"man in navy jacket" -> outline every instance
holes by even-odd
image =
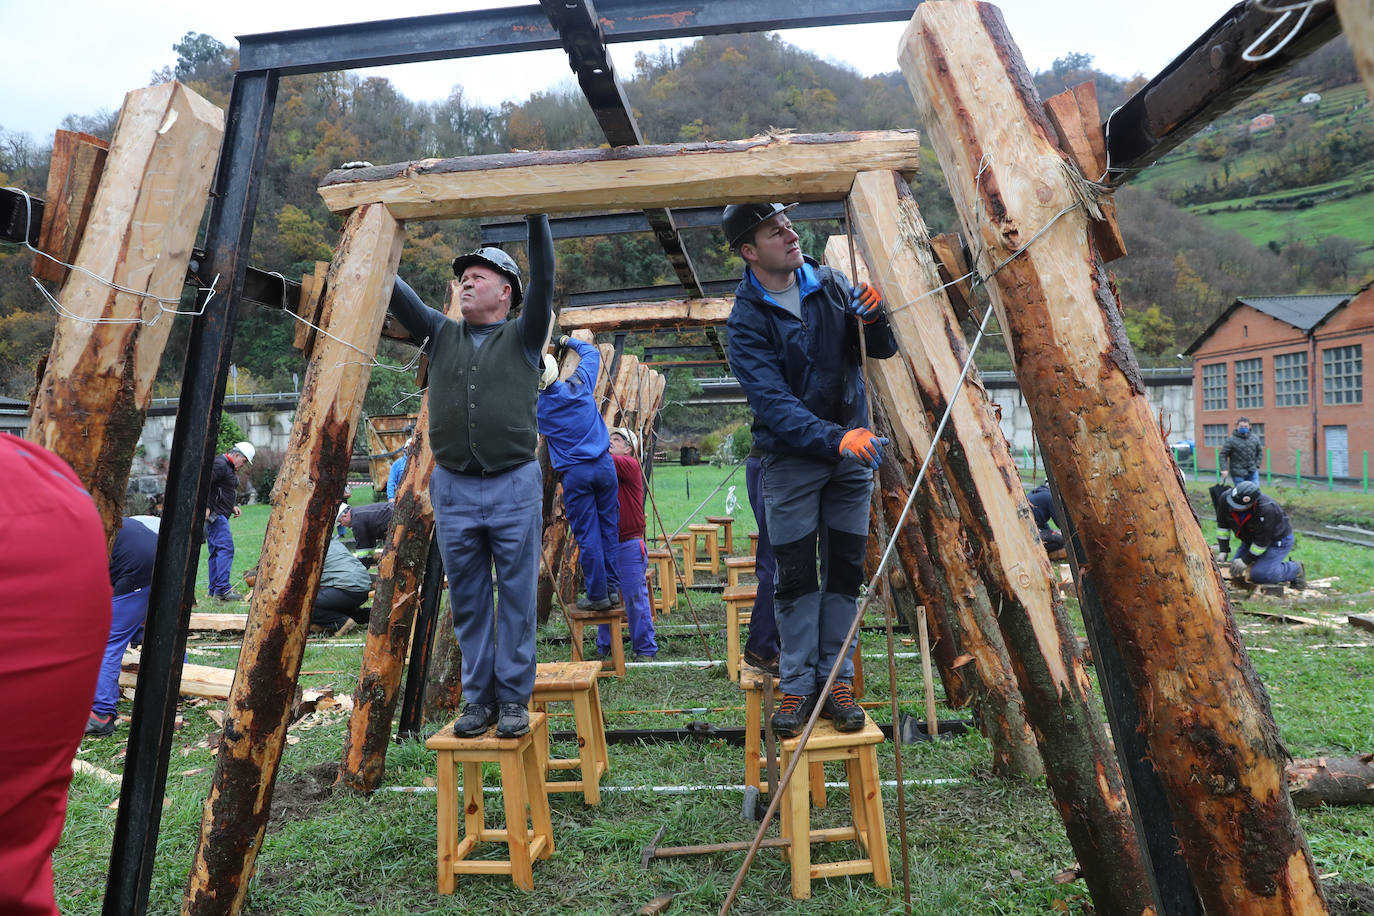
[[[753,411],[753,442],[760,453],[766,522],[776,560],[775,612],[780,639],[780,685],[785,697],[771,722],[776,733],[787,738],[799,733],[843,647],[863,578],[873,469],[880,465],[884,440],[870,432],[858,336],[862,332],[868,356],[887,359],[898,351],[878,293],[866,284],[852,285],[843,275],[803,255],[782,204],[747,204],[726,207],[722,225],[728,241],[746,265],[728,324],[730,363]],[[852,661],[845,657],[831,693],[824,699],[824,712],[842,732],[862,730],[865,719],[851,692]]]

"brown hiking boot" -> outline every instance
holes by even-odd
[[[835,729],[841,732],[855,732],[863,729],[866,717],[862,708],[858,706],[854,699],[850,682],[836,681],[825,700],[821,716],[832,719]]]

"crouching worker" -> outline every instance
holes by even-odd
[[[1287,583],[1298,589],[1307,587],[1304,564],[1286,559],[1294,545],[1290,520],[1275,500],[1261,493],[1257,483],[1243,480],[1220,497],[1226,509],[1217,513],[1222,527],[1236,532],[1240,542],[1232,558],[1231,571],[1233,579],[1238,580],[1248,575],[1250,581],[1257,584]],[[1258,556],[1251,552],[1252,547],[1263,550]]]
[[[801,732],[834,665],[840,663],[838,675],[822,709],[840,731],[861,731],[866,716],[851,694],[852,660],[842,652],[863,579],[873,475],[886,440],[871,433],[861,370],[860,333],[870,358],[889,358],[898,351],[878,292],[866,284],[852,285],[843,275],[803,255],[784,206],[775,203],[726,206],[721,224],[729,245],[746,263],[729,321],[729,362],[753,410],[753,441],[761,456],[762,488],[767,527],[776,559],[775,611],[780,640],[780,687],[785,697],[770,721],[776,734],[789,738]]]
[[[637,437],[633,431],[621,427],[611,431],[609,449],[617,477],[619,514],[619,539],[613,559],[623,598],[634,657],[638,659],[652,659],[658,653],[646,576],[647,555],[644,540],[645,527],[643,471],[637,457]],[[610,627],[603,624],[598,626],[597,647],[603,657],[610,653]]]
[[[367,625],[370,612],[362,607],[368,600],[372,584],[371,576],[365,567],[344,545],[338,537],[331,537],[325,559],[318,590],[311,612],[311,627],[335,635],[344,635],[359,625]]]
[[[1062,525],[1055,508],[1053,496],[1047,483],[1043,483],[1028,493],[1027,497],[1042,544],[1047,552],[1053,557],[1064,550],[1064,537],[1060,529]]]
[[[497,737],[516,737],[529,731],[528,705],[536,676],[536,597],[542,522],[542,472],[536,459],[537,433],[536,414],[541,361],[552,320],[554,249],[546,215],[527,216],[530,284],[523,292],[519,267],[507,253],[491,246],[454,259],[461,319],[456,321],[429,307],[398,277],[389,307],[429,357],[429,439],[436,463],[429,484],[437,535],[449,584],[455,632],[462,656],[462,682],[467,704],[453,727],[458,737],[477,737],[495,723]]]
[[[580,610],[601,611],[620,603],[619,582],[614,560],[618,551],[620,526],[615,467],[609,452],[609,435],[593,395],[600,368],[600,353],[594,345],[562,334],[557,341],[559,350],[571,346],[581,359],[568,381],[558,381],[555,361],[549,356],[552,379],[543,384],[538,403],[539,432],[546,437],[551,465],[562,477],[564,509],[579,549],[579,561],[585,578],[586,596],[576,602]]]

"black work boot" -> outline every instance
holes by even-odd
[[[1305,572],[1305,565],[1301,562],[1297,562],[1298,571],[1290,583],[1292,588],[1301,590],[1307,588],[1307,578]]]
[[[601,611],[608,610],[612,605],[608,598],[594,599],[588,595],[578,599],[576,603],[577,609],[583,611]]]
[[[836,680],[822,708],[822,716],[832,719],[835,729],[841,732],[854,732],[863,729],[866,717],[863,709],[856,704],[850,683]]]
[[[463,713],[454,724],[454,734],[460,737],[476,737],[482,735],[491,725],[497,721],[497,708],[494,704],[468,703],[465,707]]]
[[[496,732],[497,738],[513,738],[526,734],[530,729],[528,709],[525,704],[514,702],[501,702]]]
[[[803,729],[814,707],[815,699],[812,695],[805,696],[790,694],[785,694],[781,704],[770,720],[775,735],[781,738],[789,738],[797,736]]]
[[[112,714],[102,717],[92,711],[88,715],[88,720],[84,732],[85,736],[105,737],[113,734],[116,728],[116,716]]]

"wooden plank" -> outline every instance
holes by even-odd
[[[1059,146],[1088,181],[1106,184],[1108,162],[1095,85],[1091,81],[1082,83],[1045,101],[1044,109],[1057,134]],[[1111,262],[1128,253],[1117,222],[1115,204],[1108,190],[1098,202],[1103,219],[1094,219],[1091,224],[1093,236],[1104,261]]]
[[[1359,71],[1370,99],[1374,104],[1374,0],[1336,0],[1335,6],[1343,29],[1349,42]]]
[[[1208,914],[1325,913],[1316,870],[1281,777],[1286,756],[1257,673],[1245,652],[1215,564],[1163,437],[1121,323],[1121,306],[1087,230],[1087,219],[1025,65],[997,8],[987,3],[922,3],[904,37],[898,57],[970,240],[977,239],[979,262],[1040,441],[1086,553],[1108,622],[1134,689],[1152,761],[1174,813],[1180,846]]]
[[[328,262],[316,262],[313,273],[302,275],[301,294],[298,301],[296,314],[305,320],[296,323],[293,347],[302,350],[307,360],[310,358],[317,333],[316,326],[320,325],[328,267]]]
[[[59,295],[65,314],[59,321],[35,401],[27,438],[56,452],[72,466],[94,498],[111,544],[122,514],[130,466],[151,397],[156,374],[173,322],[152,297],[179,299],[223,134],[224,113],[179,83],[171,82],[127,94],[92,210],[98,217],[89,221],[74,262],[84,270],[71,272]],[[99,278],[107,278],[139,294],[118,292]]]
[[[1272,620],[1276,622],[1302,625],[1317,626],[1322,625],[1322,621],[1314,618],[1274,611],[1262,610],[1253,608],[1237,606],[1236,611],[1251,616]]]
[[[615,304],[562,309],[559,315],[559,323],[563,328],[585,329],[594,333],[605,333],[617,331],[635,331],[722,325],[727,321],[734,302],[732,297]]]
[[[930,237],[930,246],[936,258],[942,285],[946,283],[945,294],[960,321],[974,320],[974,302],[971,279],[967,276],[970,272],[962,240],[956,232]]]
[[[208,613],[191,612],[189,628],[192,632],[225,632],[244,631],[247,621],[248,614]]]
[[[309,619],[347,470],[360,412],[404,240],[404,228],[379,204],[358,208],[346,221],[329,274],[322,328],[304,383],[287,454],[278,476],[235,682],[227,703],[225,726],[182,909],[185,916],[237,913],[243,904],[268,820],[270,799],[280,762],[309,627]]]
[[[1369,631],[1374,633],[1374,614],[1358,614],[1356,615],[1348,615],[1347,622],[1355,627]]]
[[[570,213],[597,210],[624,210],[666,206],[711,206],[770,199],[790,201],[832,199],[847,192],[854,174],[861,169],[894,169],[911,175],[919,166],[917,133],[913,130],[760,136],[746,140],[565,151],[527,152],[447,159],[433,159],[361,169],[336,170],[324,176],[319,191],[329,209],[342,213],[367,202],[383,201],[398,219],[494,218],[536,212]]]
[[[235,674],[235,670],[195,664],[183,664],[180,685],[180,695],[185,696],[224,700],[228,698]],[[127,650],[122,660],[119,678],[120,687],[136,688],[141,653]]]
[[[37,248],[62,262],[72,263],[89,218],[109,148],[108,142],[88,134],[58,129],[55,135],[44,199],[45,209]],[[68,269],[47,257],[35,254],[32,273],[35,278],[61,285],[66,279]]]

